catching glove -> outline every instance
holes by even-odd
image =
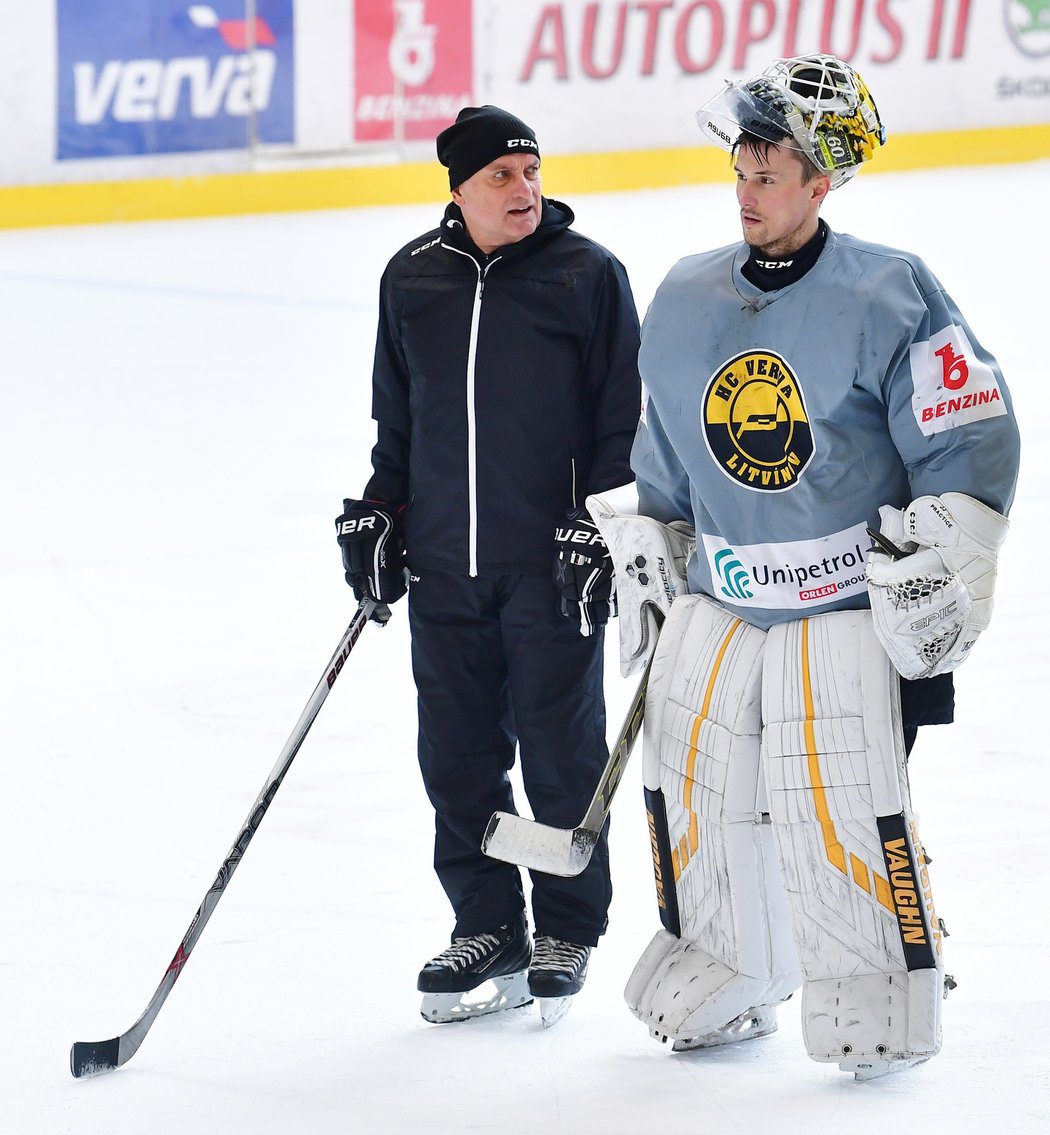
[[[951,671],[962,663],[991,618],[998,551],[1007,533],[1008,520],[976,499],[961,493],[948,492],[940,496],[922,496],[901,511],[886,505],[880,508],[881,531],[873,536],[877,546],[869,553],[866,574],[875,630],[897,671],[907,679],[924,678]]]
[[[604,539],[585,509],[577,508],[568,513],[565,521],[555,529],[554,583],[559,595],[561,614],[579,621],[581,635],[589,636],[617,613],[614,566]]]
[[[405,506],[375,501],[363,501],[344,499],[344,512],[336,520],[337,540],[341,548],[346,580],[359,602],[368,597],[383,605],[392,604],[407,592],[403,517]],[[385,621],[377,608],[376,621]]]

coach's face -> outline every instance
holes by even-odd
[[[470,236],[481,251],[487,254],[504,245],[515,243],[534,232],[539,224],[542,208],[540,162],[535,154],[523,153],[502,156],[478,171],[452,191],[453,200],[460,207]]]

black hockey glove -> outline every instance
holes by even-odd
[[[613,563],[604,539],[584,508],[577,508],[568,513],[565,521],[556,528],[555,543],[554,582],[559,594],[561,614],[579,621],[581,635],[589,636],[617,613]]]
[[[346,580],[359,602],[368,597],[383,605],[371,617],[378,622],[385,622],[390,613],[384,607],[401,598],[407,592],[404,538],[404,506],[375,501],[361,501],[344,499],[344,512],[336,520],[337,540],[341,548]]]

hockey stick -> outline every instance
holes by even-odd
[[[369,618],[379,606],[373,599],[363,599],[356,611],[324,673],[249,813],[237,838],[219,869],[216,879],[206,894],[149,1004],[144,1012],[128,1031],[118,1037],[98,1042],[74,1042],[70,1054],[70,1063],[73,1076],[78,1078],[107,1072],[122,1066],[136,1053],[183,969],[198,939],[225,890],[325,700]]]
[[[650,658],[629,709],[617,742],[602,773],[590,805],[580,823],[573,829],[558,828],[506,812],[497,811],[491,816],[481,844],[482,851],[491,857],[550,874],[566,877],[578,875],[587,865],[609,813],[613,798],[642,725],[651,662]]]

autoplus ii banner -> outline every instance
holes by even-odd
[[[265,144],[294,142],[293,0],[256,0],[254,20],[247,19],[244,0],[215,0],[205,5],[176,0],[57,0],[58,82],[57,156],[58,160],[246,148],[252,137]]]

